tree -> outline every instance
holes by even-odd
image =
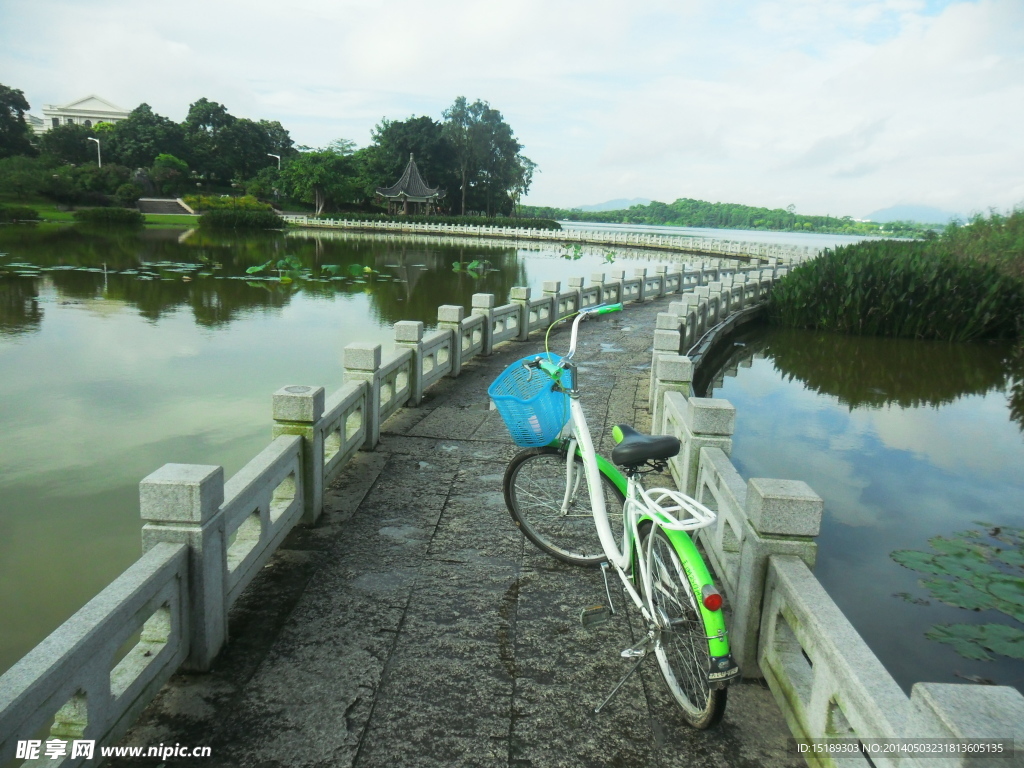
[[[159,154],[166,153],[179,157],[185,156],[186,150],[184,131],[180,125],[163,116],[156,114],[148,104],[143,103],[129,114],[129,117],[115,124],[111,152],[122,164],[132,168],[149,168]]]
[[[41,158],[35,158],[22,155],[13,155],[0,160],[0,189],[12,193],[19,198],[27,198],[38,194],[43,185],[45,176],[51,173],[51,163]]]
[[[294,143],[290,136],[289,132],[283,127],[279,121],[274,121],[260,120],[259,124],[266,134],[270,147],[269,152],[281,156],[282,162],[296,155],[297,151],[294,147]],[[274,158],[268,158],[268,161],[274,161]]]
[[[445,134],[444,126],[427,116],[420,116],[401,121],[382,120],[371,133],[375,143],[364,152],[365,173],[364,188],[368,198],[373,195],[377,187],[390,186],[399,179],[412,153],[423,178],[429,185],[453,192],[459,186],[454,149]]]
[[[517,196],[525,193],[537,166],[520,154],[522,147],[500,112],[481,99],[469,104],[461,95],[444,113],[444,134],[452,146],[461,190],[461,213],[465,214],[468,202],[473,208],[485,210],[488,215],[499,213],[511,213]]]
[[[162,195],[181,195],[185,190],[188,182],[189,168],[186,162],[170,154],[164,153],[157,156],[154,161],[151,173],[151,180],[157,187]]]
[[[25,120],[24,116],[30,106],[21,90],[13,89],[0,83],[0,159],[16,155],[34,155],[35,151],[31,141],[31,130]]]
[[[51,157],[63,163],[81,164],[96,160],[96,145],[87,140],[95,135],[92,128],[77,124],[63,124],[49,129],[39,137],[39,147],[41,154]]]
[[[272,163],[276,164],[276,160],[267,156],[272,148],[268,134],[260,124],[246,118],[239,118],[221,131],[219,142],[222,148],[222,157],[228,173],[228,178],[240,180],[251,178],[261,169]]]
[[[188,147],[187,156],[193,169],[203,177],[229,180],[232,176],[230,164],[226,155],[231,143],[223,134],[229,130],[236,121],[224,105],[210,101],[204,97],[190,105],[189,111],[183,126],[184,136]]]
[[[444,132],[453,149],[460,182],[461,196],[460,214],[465,215],[467,193],[471,170],[474,166],[475,156],[474,148],[475,126],[479,121],[481,113],[487,106],[479,100],[468,106],[465,96],[458,96],[452,106],[442,112],[445,120]]]
[[[339,139],[326,149],[303,152],[282,169],[282,176],[291,197],[313,204],[317,215],[321,214],[329,203],[339,204],[353,201],[361,197],[359,170],[353,154],[344,154],[338,148],[351,150],[351,142]]]

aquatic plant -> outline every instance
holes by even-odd
[[[950,537],[936,536],[928,541],[933,551],[897,550],[890,555],[900,565],[930,576],[918,582],[936,599],[946,604],[973,611],[995,610],[1016,621],[1013,625],[1003,623],[935,625],[924,634],[928,639],[951,645],[956,652],[967,658],[988,661],[995,654],[1024,660],[1024,631],[1020,628],[1024,621],[1024,529],[1011,527],[995,527],[985,523],[977,523],[987,530],[970,530],[954,534]]]
[[[797,267],[774,286],[768,302],[769,319],[775,324],[854,334],[962,341],[984,338],[1014,338],[1019,332],[1019,320],[1024,308],[1024,284],[993,265],[957,255],[934,243],[882,241],[864,242],[825,251],[821,256]]]
[[[234,209],[213,209],[199,217],[199,226],[216,229],[266,229],[283,228],[284,224],[283,220],[271,211],[266,211]]]
[[[115,207],[108,208],[88,208],[75,211],[73,215],[77,222],[96,225],[135,226],[142,226],[145,220],[143,214],[136,209]]]
[[[0,222],[37,221],[41,218],[38,211],[28,206],[6,206],[0,205]]]

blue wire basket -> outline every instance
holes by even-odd
[[[488,389],[488,394],[493,401],[514,441],[518,446],[529,447],[547,445],[559,436],[570,415],[569,395],[556,388],[560,385],[566,389],[572,388],[571,373],[564,368],[557,383],[546,371],[535,367],[526,367],[525,363],[533,363],[539,356],[556,365],[561,359],[558,355],[547,354],[526,357],[508,366],[502,374],[497,377]]]

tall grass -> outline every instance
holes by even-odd
[[[995,266],[1007,274],[1024,279],[1024,210],[1018,210],[1006,216],[992,211],[987,219],[978,216],[965,226],[949,226],[936,244],[957,256],[976,259]]]
[[[198,221],[201,227],[216,229],[265,229],[284,228],[284,221],[272,211],[220,209],[212,209],[200,216]]]
[[[958,232],[932,242],[871,241],[824,251],[823,255],[794,269],[774,287],[768,303],[769,318],[776,324],[854,334],[959,341],[987,338],[1011,338],[1018,335],[1024,306],[1024,283],[1006,267],[1014,259],[994,256],[983,246],[987,233],[979,230],[968,236]]]
[[[75,211],[73,217],[77,222],[91,225],[112,226],[141,226],[144,222],[144,216],[138,210],[134,209],[115,207],[109,208],[86,208]]]

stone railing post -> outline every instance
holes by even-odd
[[[532,293],[530,287],[512,287],[510,291],[510,303],[515,304],[519,306],[519,332],[517,340],[522,341],[527,341],[529,337],[529,326],[530,302]]]
[[[655,272],[660,276],[660,284],[661,286],[659,296],[663,296],[669,293],[667,282],[668,266],[666,265],[656,266]],[[680,267],[680,278],[682,271]]]
[[[460,305],[441,305],[438,309],[438,319],[437,328],[442,329],[450,329],[454,335],[452,347],[452,369],[450,375],[453,379],[461,373],[463,335],[462,330],[462,322],[465,318],[465,309]]]
[[[582,291],[586,280],[582,277],[570,277],[567,282],[570,290],[576,292],[576,308],[582,308]]]
[[[1000,686],[932,683],[915,683],[911,690],[909,715],[905,734],[908,739],[924,739],[964,740],[969,739],[1012,740],[1016,742],[1016,759],[1008,756],[987,759],[977,754],[967,753],[906,760],[908,764],[926,766],[930,768],[963,768],[980,765],[1019,765],[1021,745],[1024,741],[1024,696],[1011,686]]]
[[[659,313],[657,317],[653,348],[648,401],[648,410],[653,413],[656,409],[655,394],[655,383],[658,373],[657,367],[659,358],[663,356],[677,356],[681,354],[681,337],[680,333],[681,319],[673,313]],[[657,430],[660,425],[656,421],[651,423],[653,429]]]
[[[400,321],[395,323],[395,346],[400,349],[411,349],[413,357],[411,368],[410,395],[408,406],[413,407],[418,406],[422,400],[424,387],[422,373],[423,361],[422,342],[424,330],[424,324],[420,321]]]
[[[623,303],[623,292],[624,288],[623,283],[625,279],[625,270],[617,270],[608,273],[602,285],[605,286],[614,286],[613,290],[616,292],[616,302]],[[605,288],[602,288],[602,298],[604,301],[604,292]]]
[[[655,377],[651,399],[652,423],[652,434],[667,434],[665,419],[665,395],[669,392],[679,393],[684,399],[689,399],[693,376],[693,365],[691,360],[686,356],[665,354],[660,355],[656,353],[655,366]]]
[[[542,284],[542,292],[543,296],[551,300],[551,309],[550,322],[552,323],[559,318],[559,298],[561,291],[561,281],[544,281]]]
[[[368,383],[367,406],[364,416],[366,431],[366,441],[361,449],[369,451],[374,449],[379,441],[381,421],[380,416],[380,389],[379,372],[381,361],[381,345],[368,343],[356,342],[346,346],[344,350],[344,381],[363,381]]]
[[[708,286],[709,327],[712,327],[723,319],[722,294],[722,283],[717,280],[712,282]]]
[[[646,294],[645,285],[647,272],[647,268],[634,268],[634,277],[639,279],[639,288],[637,300],[637,303],[643,303],[646,298]]]
[[[683,444],[679,456],[679,476],[675,478],[679,489],[691,496],[695,496],[698,474],[701,447],[718,447],[727,455],[731,454],[733,432],[735,425],[735,407],[725,399],[684,397],[681,393],[669,390],[662,396],[663,408],[667,411],[669,398],[674,400],[676,409],[681,415],[683,434],[681,438]]]
[[[486,317],[484,325],[482,356],[488,356],[492,354],[493,348],[493,333],[495,298],[493,294],[473,294],[472,299],[471,315],[482,315]]]
[[[823,501],[804,481],[754,478],[748,481],[745,508],[745,533],[740,547],[736,594],[730,596],[732,611],[730,634],[732,651],[745,677],[762,677],[757,661],[762,608],[769,558],[773,555],[799,556],[810,568],[814,565],[817,547],[814,538],[818,535],[823,511]]]
[[[208,465],[166,464],[140,481],[140,510],[143,521],[142,538],[143,552],[148,551],[158,543],[186,544],[189,548],[188,582],[189,604],[188,624],[189,654],[183,666],[195,671],[207,671],[228,637],[226,589],[227,560],[224,522],[219,510],[224,500],[224,475],[222,467]]]
[[[325,391],[323,387],[300,386],[286,386],[273,394],[272,405],[274,425],[272,431],[273,439],[283,435],[297,435],[303,437],[302,454],[302,475],[304,506],[302,522],[308,525],[314,525],[322,511],[323,499],[323,479],[324,451],[323,438],[316,435],[316,424],[322,417],[325,405]]]

